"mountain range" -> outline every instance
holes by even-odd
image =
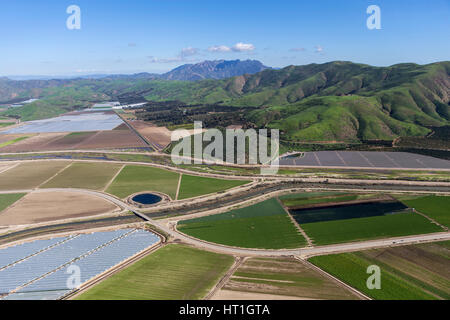
[[[44,103],[53,107],[84,106],[92,102],[114,99],[123,94],[133,94],[151,101],[177,100],[187,104],[213,104],[243,107],[249,106],[258,108],[245,114],[246,119],[258,127],[280,128],[286,141],[357,141],[373,139],[393,139],[399,136],[423,136],[431,131],[428,127],[449,125],[450,121],[450,61],[423,65],[407,63],[384,67],[376,67],[368,65],[342,61],[300,66],[289,66],[282,69],[266,69],[253,74],[247,73],[223,79],[198,80],[196,74],[199,69],[205,77],[225,77],[231,70],[243,72],[238,63],[232,61],[212,63],[207,62],[196,65],[189,65],[173,70],[167,79],[188,79],[200,81],[171,81],[159,78],[152,78],[144,74],[125,77],[111,77],[99,79],[58,80],[44,81],[13,81],[5,79],[0,79],[0,100],[7,98],[33,98],[40,97],[44,100],[26,107],[31,108]]]
[[[257,60],[217,60],[211,61],[207,60],[196,64],[184,64],[166,73],[160,74],[143,72],[134,74],[95,74],[76,76],[47,76],[43,75],[27,76],[12,76],[0,78],[0,79],[7,79],[19,81],[36,80],[62,80],[85,79],[100,79],[104,78],[117,79],[158,79],[167,80],[190,81],[196,81],[206,79],[220,79],[247,74],[253,74],[269,68]]]

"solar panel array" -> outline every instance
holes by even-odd
[[[286,157],[280,158],[279,165],[294,166],[334,167],[353,167],[376,168],[400,168],[423,169],[450,169],[450,161],[423,155],[401,152],[383,152],[361,151],[319,151],[315,152],[307,152],[301,157]]]
[[[74,290],[67,280],[72,276],[71,267],[76,266],[80,272],[80,281],[78,286],[86,282],[145,249],[159,242],[159,237],[152,233],[143,230],[129,229],[78,235],[70,238],[60,238],[52,239],[53,247],[49,247],[49,240],[40,240],[33,243],[37,253],[29,256],[29,246],[23,247],[19,246],[0,250],[0,256],[3,256],[5,251],[15,257],[8,260],[17,259],[18,255],[17,251],[23,251],[28,256],[0,271],[0,294],[8,294],[2,298],[8,300],[43,300],[58,299]],[[20,249],[11,254],[13,248]]]
[[[60,242],[62,242],[68,239],[68,236],[63,238],[56,238],[45,240],[40,240],[9,247],[0,251],[1,252],[0,259],[0,270],[5,268],[10,265],[39,252],[45,250],[54,245]]]

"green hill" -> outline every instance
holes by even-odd
[[[124,95],[143,97],[150,101],[162,101],[177,100],[187,104],[217,104],[225,106],[257,107],[257,110],[250,110],[242,116],[255,127],[281,128],[282,138],[289,141],[357,141],[371,139],[393,139],[400,136],[424,136],[430,131],[427,127],[438,127],[450,124],[450,61],[440,62],[427,65],[407,64],[400,64],[388,67],[377,67],[349,62],[336,61],[323,64],[313,64],[302,66],[290,66],[279,70],[269,69],[250,75],[244,75],[222,80],[207,80],[194,82],[145,79],[139,77],[66,80],[57,85],[54,81],[48,83],[48,87],[40,80],[38,89],[30,89],[33,84],[28,82],[2,80],[0,87],[0,99],[5,96],[37,97],[32,94],[38,92],[43,104],[54,106],[61,108],[84,106],[97,100],[116,99]],[[16,86],[16,91],[12,90],[10,86]]]
[[[219,81],[203,81],[195,83],[183,82],[154,82],[146,98],[152,100],[179,100],[189,103],[220,103],[224,105],[259,107],[259,110],[250,112],[246,117],[258,127],[280,128],[283,132],[283,139],[297,141],[354,141],[372,139],[391,139],[401,136],[419,136],[429,133],[428,126],[441,126],[449,124],[450,78],[450,62],[443,62],[423,66],[414,64],[401,64],[388,67],[376,67],[348,62],[331,62],[322,65],[292,66],[279,70],[268,70],[252,75],[241,76]]]

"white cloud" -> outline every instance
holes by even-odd
[[[180,62],[183,60],[179,57],[169,58],[160,58],[152,56],[148,56],[149,62],[152,63],[173,63]]]
[[[217,46],[212,46],[208,48],[208,51],[213,52],[230,52],[231,50],[231,48],[227,46],[223,45],[215,45]]]
[[[199,53],[199,49],[191,47],[187,47],[182,49],[178,56],[182,58],[185,57],[197,55]]]
[[[253,44],[249,44],[240,42],[235,44],[235,45],[231,47],[224,45],[217,45],[209,47],[207,51],[215,53],[232,52],[230,51],[239,52],[248,52],[253,51],[255,50],[255,46]]]
[[[188,57],[198,55],[200,52],[200,50],[196,48],[190,47],[186,47],[188,48],[183,48],[178,54],[178,55],[174,57],[164,58],[160,58],[152,56],[148,56],[147,58],[148,58],[150,63],[167,63],[188,62],[192,62],[192,60],[189,60]]]
[[[324,50],[322,46],[318,45],[316,46],[315,47],[315,52],[318,53],[322,53],[323,51]]]
[[[251,51],[255,50],[255,46],[252,44],[248,44],[240,42],[236,44],[231,48],[231,49],[236,52],[244,52]]]

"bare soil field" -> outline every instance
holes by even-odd
[[[75,132],[63,136],[58,139],[49,142],[47,145],[43,146],[46,150],[64,150],[75,149],[83,142],[96,134],[96,132]]]
[[[0,173],[1,173],[7,170],[7,169],[12,167],[14,165],[5,163],[0,163]]]
[[[123,123],[122,124],[115,128],[113,129],[116,130],[129,130],[128,126],[126,125],[128,124]]]
[[[48,145],[66,135],[65,133],[41,133],[30,136],[25,134],[19,135],[18,134],[12,135],[7,135],[11,141],[14,137],[29,136],[30,137],[21,141],[4,147],[0,149],[1,151],[6,153],[11,152],[11,153],[18,152],[27,152],[49,150]],[[0,140],[2,137],[0,134]]]
[[[245,292],[226,290],[219,290],[213,297],[211,300],[311,300],[308,298],[304,298],[292,296],[288,296],[272,294],[256,293]]]
[[[129,120],[129,124],[133,126],[142,136],[152,143],[163,148],[167,146],[167,145],[171,143],[171,131],[165,127],[158,127],[151,123],[138,120],[130,121]]]
[[[100,148],[104,149],[111,148],[119,148],[142,147],[147,147],[131,130],[127,129],[128,130],[118,130],[102,131],[97,133],[84,141],[78,145],[78,149],[96,149]]]
[[[36,134],[24,140],[8,146],[1,148],[1,152],[22,152],[45,151],[65,150],[88,149],[95,149],[122,148],[143,147],[147,146],[127,127],[121,127],[122,125],[115,129],[107,131],[99,131],[64,133],[44,133]],[[11,135],[0,135],[0,143],[12,140],[16,138],[24,136],[17,134]]]
[[[12,206],[0,214],[0,225],[6,226],[39,223],[57,220],[92,216],[121,210],[117,206],[103,199],[94,196],[70,192],[51,192],[47,193],[35,192],[27,195],[17,202]]]
[[[0,190],[23,190],[35,188],[37,187],[69,164],[68,162],[59,161],[43,162],[35,161],[37,162],[31,162],[23,163],[7,171],[0,173]]]
[[[0,144],[6,142],[13,140],[21,137],[25,135],[17,134],[0,134]],[[3,148],[1,151],[3,152]]]
[[[302,262],[292,258],[251,258],[246,261],[237,270],[225,285],[222,290],[215,295],[213,299],[244,299],[248,298],[255,299],[281,299],[288,297],[292,299],[358,299],[352,292],[313,270]]]

